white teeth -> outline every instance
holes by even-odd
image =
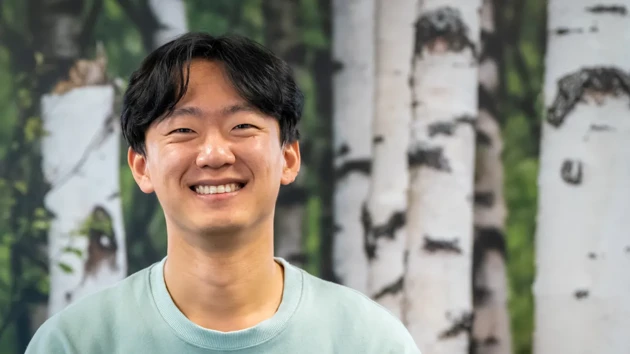
[[[199,194],[211,194],[228,193],[236,191],[240,189],[240,185],[236,183],[230,183],[232,184],[228,184],[216,186],[197,186],[195,187],[195,191]]]

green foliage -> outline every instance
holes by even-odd
[[[546,36],[544,14],[546,10],[544,2],[524,2],[524,9],[517,8],[519,1],[505,7],[505,27],[501,30],[507,38],[506,47],[504,51],[506,68],[505,97],[501,105],[501,111],[505,118],[503,126],[504,147],[505,195],[509,213],[507,223],[508,272],[510,288],[509,297],[509,309],[511,314],[514,350],[515,354],[528,354],[532,352],[534,301],[532,291],[535,270],[534,263],[535,259],[534,246],[536,227],[537,198],[538,156],[540,140],[540,123],[542,112],[542,91],[544,60],[544,37]]]

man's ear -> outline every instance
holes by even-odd
[[[288,142],[284,144],[283,149],[284,167],[282,173],[281,183],[284,185],[287,185],[293,182],[296,178],[298,176],[301,164],[301,157],[300,152],[299,143],[296,139],[296,141],[289,143]]]
[[[137,152],[130,147],[128,150],[128,163],[131,170],[133,176],[140,189],[145,193],[152,193],[154,190],[153,185],[151,181],[147,163],[146,156],[142,154]]]

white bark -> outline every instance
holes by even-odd
[[[480,0],[429,0],[420,2],[418,9],[417,42],[413,72],[414,112],[409,153],[410,161],[410,193],[408,219],[409,254],[407,274],[405,280],[405,296],[408,308],[406,325],[424,353],[466,353],[469,345],[468,331],[471,325],[472,305],[471,286],[473,230],[473,209],[472,205],[475,137],[473,125],[478,112],[477,103],[478,67],[475,53],[478,49],[480,30],[479,20]],[[450,36],[438,37],[436,27],[443,31],[445,25]]]
[[[474,269],[473,284],[475,303],[472,336],[475,354],[512,354],[510,322],[507,300],[508,289],[505,257],[505,222],[507,211],[503,190],[504,185],[502,156],[503,141],[497,117],[492,115],[497,111],[499,76],[498,59],[492,55],[497,48],[490,48],[491,42],[480,42],[485,59],[479,63],[479,83],[487,98],[486,102],[480,99],[479,113],[476,130],[483,138],[477,140],[476,155],[474,222],[477,233],[475,240],[475,257],[479,259],[477,269]],[[494,20],[493,0],[483,0],[481,16],[481,30],[486,33],[486,39],[497,35]]]
[[[170,41],[183,34],[187,31],[186,8],[183,0],[148,0],[149,6],[159,26],[154,32],[153,37],[153,43],[156,48]]]
[[[367,208],[370,219],[367,242],[374,247],[374,252],[369,259],[369,271],[368,292],[375,300],[383,305],[399,318],[403,320],[402,288],[405,269],[406,232],[405,221],[409,175],[407,164],[407,154],[411,116],[411,91],[409,85],[414,34],[413,23],[415,19],[415,0],[377,0],[376,15],[376,84],[373,155],[371,184],[367,204]]]
[[[112,285],[125,277],[127,272],[125,241],[119,181],[119,143],[116,120],[113,116],[114,90],[111,85],[76,88],[64,95],[46,95],[42,97],[42,119],[47,135],[42,139],[43,167],[44,176],[51,184],[51,189],[45,197],[45,207],[54,214],[49,233],[50,283],[49,316],[59,312],[71,302]],[[112,232],[100,232],[93,230],[86,235],[78,235],[82,226],[89,219],[96,208],[99,219],[110,225]],[[63,270],[60,262],[73,268],[69,274]],[[80,255],[67,250],[67,247],[79,251]],[[90,243],[92,252],[87,251]]]
[[[333,0],[333,36],[332,51],[333,59],[341,66],[333,77],[334,98],[333,107],[334,136],[333,141],[335,154],[334,163],[336,171],[343,171],[345,165],[349,171],[335,181],[335,191],[333,202],[335,212],[334,219],[336,231],[333,240],[333,270],[339,282],[367,294],[367,258],[364,247],[364,231],[361,221],[361,211],[367,195],[369,186],[369,176],[355,167],[369,163],[371,152],[374,88],[374,0],[357,1]]]
[[[618,354],[630,352],[630,274],[626,271],[630,266],[630,183],[630,113],[628,49],[630,45],[630,23],[627,16],[613,11],[597,11],[607,7],[595,0],[550,0],[549,5],[549,31],[544,88],[545,105],[549,110],[543,124],[539,181],[539,210],[537,219],[536,252],[537,275],[533,289],[536,303],[534,353],[597,353]],[[630,9],[630,0],[622,0],[609,7]],[[572,82],[559,80],[572,75]]]

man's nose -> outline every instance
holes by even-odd
[[[211,137],[208,137],[204,143],[200,148],[196,161],[197,166],[201,168],[207,167],[214,168],[220,168],[224,166],[233,164],[235,161],[235,157],[230,147],[229,143],[220,137],[215,135]]]

